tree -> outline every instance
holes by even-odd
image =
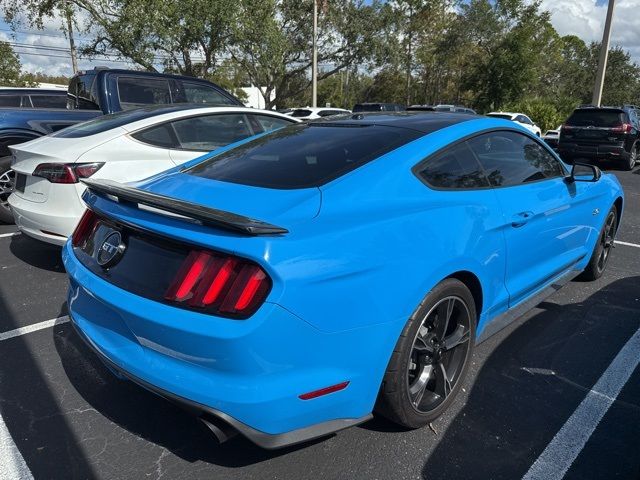
[[[20,60],[13,50],[8,42],[0,41],[0,86],[9,87],[16,87],[33,86],[34,84],[30,76],[22,73]]]
[[[275,105],[281,106],[307,89],[312,81],[308,75],[312,60],[312,0],[239,0],[241,22],[236,23],[231,50],[232,57],[244,70],[252,83],[264,89],[263,94],[268,109]],[[364,66],[384,49],[385,9],[379,1],[366,2],[362,0],[335,0],[324,3],[319,16],[318,61],[322,69],[318,76],[319,82],[353,66]]]
[[[228,46],[231,26],[237,22],[237,2],[230,0],[164,0],[160,2],[152,0],[1,0],[5,17],[14,27],[24,20],[20,13],[26,13],[26,23],[33,27],[42,27],[43,19],[68,11],[69,5],[88,19],[82,33],[91,40],[79,51],[85,55],[103,55],[129,60],[150,71],[169,70],[192,76],[205,76],[214,72]]]

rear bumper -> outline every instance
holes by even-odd
[[[561,157],[565,159],[584,158],[598,160],[612,160],[629,161],[630,153],[625,150],[624,146],[618,145],[593,145],[565,144],[559,144],[556,148]]]
[[[248,320],[232,320],[181,309],[133,295],[94,275],[77,260],[68,242],[63,250],[63,260],[70,278],[68,305],[74,326],[111,369],[154,392],[199,414],[220,419],[262,447],[275,448],[312,439],[367,420],[371,414],[383,372],[370,365],[379,363],[386,365],[387,360],[379,351],[376,359],[367,349],[388,341],[393,326],[385,325],[334,333],[322,332],[276,304],[266,303]],[[343,390],[309,400],[302,400],[298,396],[345,381],[350,384]],[[362,351],[356,351],[353,345],[362,345]]]
[[[17,227],[25,234],[38,240],[57,245],[62,246],[73,231],[85,209],[84,205],[79,198],[73,185],[55,186],[61,188],[66,188],[63,202],[50,198],[44,202],[33,202],[14,193],[10,196],[8,201]]]
[[[332,420],[307,427],[280,434],[270,434],[257,430],[222,412],[163,390],[125,371],[100,352],[90,339],[78,328],[72,317],[72,324],[78,334],[107,367],[121,377],[125,378],[167,400],[204,419],[207,424],[212,417],[222,422],[261,447],[267,449],[276,449],[308,441],[366,422],[372,418],[372,414],[368,414],[360,418],[354,419],[342,419]]]

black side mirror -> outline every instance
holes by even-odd
[[[569,177],[567,177],[567,181],[571,183],[574,182],[597,182],[601,177],[601,170],[596,166],[584,163],[574,163],[572,167],[571,173]]]

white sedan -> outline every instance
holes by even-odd
[[[192,105],[171,105],[150,107],[107,115],[66,128],[50,135],[10,147],[14,157],[12,167],[16,173],[15,188],[8,201],[18,228],[24,233],[39,240],[60,245],[70,236],[85,208],[81,197],[86,187],[78,181],[86,177],[109,179],[121,182],[137,181],[186,162],[207,152],[254,135],[299,122],[299,120],[275,112],[239,107],[204,107]]]
[[[540,138],[542,133],[540,127],[535,124],[527,115],[521,113],[505,112],[491,112],[486,115],[489,116],[510,120],[514,122],[519,124],[533,133]]]

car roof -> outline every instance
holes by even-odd
[[[347,126],[367,126],[376,125],[410,129],[427,134],[446,127],[474,119],[480,117],[466,113],[418,111],[401,112],[386,113],[380,112],[368,112],[356,113],[351,115],[325,119],[316,121],[313,123],[332,124]]]
[[[59,89],[41,88],[31,87],[0,87],[0,95],[5,94],[42,94],[46,95],[55,94],[63,96],[67,94],[67,90]]]

